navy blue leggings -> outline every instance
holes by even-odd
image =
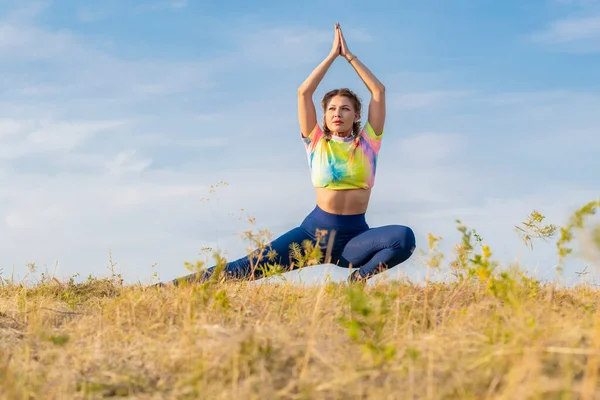
[[[362,278],[367,278],[387,269],[391,268],[407,260],[412,254],[416,245],[414,232],[408,227],[400,225],[388,225],[370,229],[366,222],[365,214],[349,215],[340,215],[328,213],[316,206],[314,210],[305,218],[301,225],[287,232],[268,244],[258,259],[261,260],[252,272],[252,265],[256,263],[256,255],[246,256],[227,263],[224,272],[229,276],[242,279],[252,277],[258,278],[261,274],[260,265],[266,263],[278,264],[285,268],[289,268],[293,262],[290,252],[291,243],[297,243],[302,249],[302,243],[306,240],[310,240],[312,244],[320,247],[325,256],[330,244],[330,262],[342,267],[360,268],[359,273]],[[199,277],[195,274],[189,275],[181,279],[194,280],[208,278],[215,268],[213,265]],[[268,254],[271,250],[276,253],[275,259],[268,260]],[[331,245],[329,235],[334,235]]]

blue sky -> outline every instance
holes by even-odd
[[[388,113],[376,184],[367,216],[370,225],[407,224],[415,230],[420,248],[425,249],[427,232],[442,236],[446,252],[459,240],[455,219],[460,219],[479,232],[499,260],[507,263],[517,260],[542,279],[552,279],[556,260],[553,242],[537,245],[533,253],[522,246],[513,228],[535,208],[547,216],[550,223],[561,224],[578,207],[599,196],[600,91],[600,0],[369,2],[318,3],[174,1],[35,2],[0,0],[0,181],[4,189],[0,195],[0,233],[4,276],[24,277],[30,262],[63,278],[72,274],[105,276],[110,253],[127,282],[148,282],[154,269],[166,280],[187,273],[182,262],[203,259],[202,247],[222,248],[231,259],[243,255],[247,245],[237,235],[250,227],[240,208],[276,236],[299,224],[315,203],[297,121],[296,88],[331,49],[334,22],[341,22],[349,47],[387,87]],[[315,95],[315,102],[332,87],[350,86],[368,103],[369,92],[346,62],[340,59],[333,65]],[[418,257],[394,270],[414,276],[422,273],[423,259]],[[569,280],[586,262],[572,258],[566,273]],[[229,183],[210,193],[210,186],[222,181]]]

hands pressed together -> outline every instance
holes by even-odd
[[[340,27],[339,23],[334,24],[335,33],[334,40],[330,56],[336,58],[334,57],[340,56],[344,57],[350,63],[355,57],[349,50],[346,42]]]

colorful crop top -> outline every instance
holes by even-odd
[[[343,138],[332,135],[328,141],[318,123],[308,137],[302,137],[306,149],[312,182],[315,187],[335,190],[358,189],[364,189],[373,188],[375,179],[377,160],[383,134],[377,136],[368,121],[357,138]]]

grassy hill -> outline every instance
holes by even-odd
[[[566,288],[537,281],[516,268],[503,268],[492,261],[491,250],[462,226],[463,238],[449,264],[456,278],[447,282],[415,285],[407,281],[385,282],[371,286],[332,283],[318,287],[303,288],[284,284],[255,285],[214,280],[206,283],[163,288],[124,285],[119,276],[77,283],[46,277],[33,286],[3,279],[0,291],[0,397],[10,399],[66,399],[120,397],[147,399],[161,398],[334,399],[362,398],[385,399],[432,399],[447,398],[476,399],[590,399],[600,397],[598,375],[600,364],[600,291],[587,284]],[[558,256],[568,256],[575,233],[586,229],[589,245],[600,249],[600,228],[585,228],[586,217],[594,213],[599,204],[594,202],[582,207],[564,227],[543,226],[543,217],[535,212],[521,228],[526,241],[559,233]],[[436,237],[430,236],[428,268],[440,268],[442,255],[436,252]]]

